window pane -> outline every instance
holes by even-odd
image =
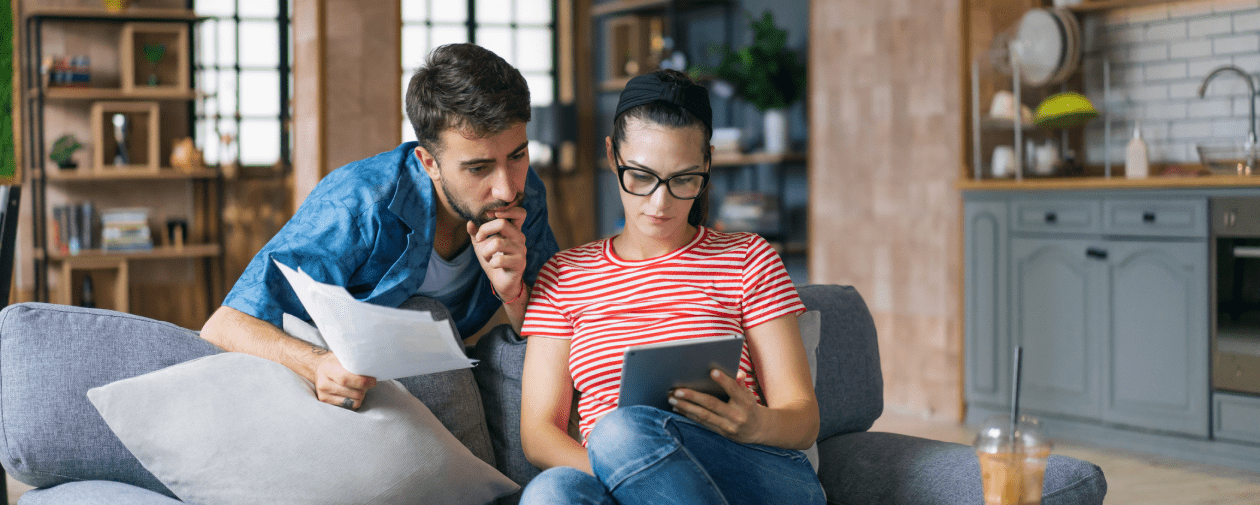
[[[205,163],[209,165],[214,165],[218,163],[219,157],[218,140],[209,120],[197,120],[196,125],[195,142],[198,147],[202,149]]]
[[[242,48],[249,48],[240,54],[240,65],[247,66],[277,67],[279,63],[279,36],[277,22],[240,22],[240,43]]]
[[[553,18],[552,7],[552,0],[515,0],[516,6],[516,23],[530,23],[547,24],[551,23]]]
[[[524,76],[530,89],[531,101],[531,106],[536,107],[548,106],[552,104],[553,100],[553,78],[547,75],[535,75],[525,74]]]
[[[234,14],[235,10],[235,0],[195,0],[194,5],[194,9],[197,14],[203,16],[230,16]]]
[[[239,13],[241,17],[255,17],[276,18],[278,14],[279,1],[275,0],[243,0],[239,2]]]
[[[196,72],[195,83],[196,89],[207,95],[213,95],[218,89],[217,75],[217,70],[201,70]]]
[[[428,18],[428,13],[426,12],[427,4],[426,0],[402,0],[401,5],[401,14],[403,23],[414,22],[425,22]]]
[[[408,142],[416,140],[414,130],[410,122],[406,120],[402,121],[401,138],[403,142]]]
[[[207,98],[199,102],[197,113],[201,116],[203,116],[208,119],[212,119],[214,115],[219,112],[217,99],[212,98]]]
[[[224,163],[236,159],[236,150],[239,146],[235,143],[231,146],[224,146],[220,139],[222,135],[231,135],[235,138],[236,130],[236,124],[234,120],[226,119],[218,120],[218,128],[214,128],[215,122],[211,121],[206,123],[211,129],[206,132],[207,138],[207,142],[203,147],[208,161],[211,157],[210,152],[214,152],[214,159],[219,163]]]
[[[511,4],[512,0],[476,0],[476,16],[475,18],[478,23],[508,23],[511,19]]]
[[[552,55],[552,31],[548,29],[520,28],[516,34],[517,42],[516,46],[517,58],[516,66],[522,71],[549,71],[553,68]]]
[[[241,85],[240,89],[241,101],[240,111],[244,116],[278,116],[280,111],[279,85],[279,71],[242,71],[241,76]]]
[[[229,71],[224,71],[219,74],[218,80],[219,82],[217,97],[220,105],[219,112],[223,117],[233,118],[237,110],[236,94],[237,90],[236,73]]]
[[[217,58],[213,61],[222,66],[231,66],[235,65],[236,52],[236,27],[234,23],[228,22],[217,22],[217,27],[216,42]]]
[[[516,65],[516,59],[513,53],[512,34],[512,30],[507,28],[483,28],[477,30],[477,44],[495,53],[511,64]]]
[[[280,125],[278,120],[243,120],[241,124],[240,145],[241,165],[262,165],[269,166],[279,160]]]
[[[432,47],[435,48],[447,44],[468,42],[467,35],[467,29],[462,26],[455,27],[453,26],[435,26],[432,30]]]
[[[435,22],[450,22],[463,23],[467,21],[468,14],[466,1],[454,0],[456,1],[435,1],[431,8],[431,20]]]
[[[405,75],[409,75],[422,65],[428,52],[427,38],[428,36],[428,28],[423,25],[404,25],[402,28],[402,46],[401,50],[402,58],[402,66]]]

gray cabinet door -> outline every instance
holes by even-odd
[[[1207,437],[1209,426],[1209,361],[1207,244],[1203,242],[1180,243],[1168,242],[1117,242],[1107,244],[1109,254],[1107,276],[1111,320],[1107,343],[1103,350],[1103,417],[1104,421]]]
[[[968,404],[982,404],[998,407],[1006,406],[1010,400],[1010,362],[1011,358],[1007,294],[1008,244],[1007,202],[1003,201],[966,202],[964,227],[965,295],[965,393]]]
[[[1098,248],[1101,241],[1059,238],[1017,238],[1011,240],[1012,259],[1011,310],[1013,341],[1024,347],[1021,408],[1033,412],[1051,413],[1095,420],[1100,416],[1100,394],[1097,356],[1105,321],[1105,293],[1102,288],[1101,273],[1105,268],[1103,260],[1086,255],[1088,250]]]

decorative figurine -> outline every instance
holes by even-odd
[[[204,159],[203,152],[195,147],[194,140],[190,137],[185,137],[174,142],[171,152],[170,159],[171,166],[176,169],[186,172],[190,172],[204,167]]]
[[[114,135],[116,146],[116,155],[113,161],[115,165],[126,165],[130,164],[130,158],[126,147],[127,133],[129,123],[126,116],[120,113],[116,113],[112,115],[112,122],[114,129]]]

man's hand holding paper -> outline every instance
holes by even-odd
[[[471,367],[475,361],[467,358],[456,339],[448,321],[434,321],[430,313],[379,306],[354,299],[344,288],[318,282],[300,270],[294,270],[276,261],[340,365],[349,373],[381,380],[386,380]]]

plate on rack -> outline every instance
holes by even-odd
[[[1062,82],[1068,79],[1079,67],[1082,55],[1081,46],[1081,33],[1079,24],[1074,14],[1069,10],[1062,8],[1054,8],[1053,12],[1064,28],[1064,41],[1065,51],[1062,65],[1059,70],[1046,84],[1053,84]]]
[[[1026,11],[1019,23],[1015,43],[1022,47],[1020,58],[1020,71],[1022,82],[1032,86],[1040,86],[1051,84],[1053,79],[1060,74],[1067,58],[1068,38],[1063,20],[1050,9],[1037,8]]]

